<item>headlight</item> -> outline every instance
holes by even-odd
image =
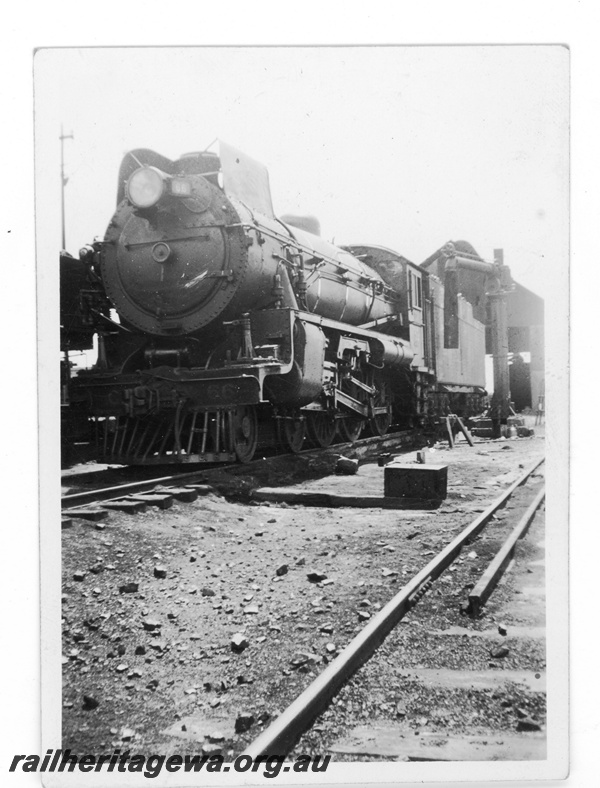
[[[156,204],[162,196],[165,190],[165,185],[166,177],[161,171],[156,168],[147,166],[137,169],[130,177],[126,185],[127,197],[132,204],[139,208],[149,208]]]

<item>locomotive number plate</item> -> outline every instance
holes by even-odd
[[[178,388],[198,407],[210,407],[214,406],[225,407],[231,405],[254,404],[260,402],[260,385],[258,379],[251,377],[203,381],[198,381],[185,385],[179,384]]]

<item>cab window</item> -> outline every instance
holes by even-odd
[[[422,309],[422,279],[414,272],[409,269],[409,284],[410,306],[413,308]]]

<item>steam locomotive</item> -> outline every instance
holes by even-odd
[[[234,148],[221,142],[218,155],[208,151],[183,155],[174,161],[145,148],[131,151],[123,158],[118,175],[117,207],[103,239],[81,249],[79,259],[61,255],[61,337],[63,350],[89,348],[96,336],[97,360],[93,367],[64,378],[69,419],[93,430],[97,460],[126,464],[145,464],[250,461],[259,449],[280,444],[294,453],[309,445],[327,447],[336,439],[355,442],[361,434],[384,435],[392,425],[409,429],[451,411],[463,416],[480,410],[485,394],[485,318],[474,304],[450,286],[457,259],[487,266],[467,243],[448,244],[432,257],[440,263],[430,271],[381,246],[336,246],[324,240],[313,217],[275,217],[266,168]]]

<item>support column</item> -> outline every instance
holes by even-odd
[[[501,437],[501,425],[506,424],[510,412],[510,393],[508,355],[508,331],[507,294],[511,285],[510,271],[503,263],[503,249],[495,249],[494,254],[494,263],[498,273],[492,280],[492,286],[487,294],[490,305],[490,313],[491,341],[493,361],[494,391],[491,404],[492,434],[494,438]]]

